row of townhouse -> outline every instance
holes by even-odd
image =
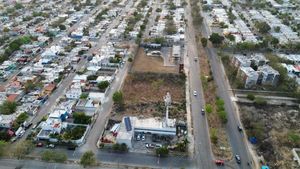
[[[268,65],[268,60],[263,56],[265,55],[258,53],[254,53],[256,54],[247,55],[243,55],[237,54],[233,56],[231,61],[234,66],[234,67],[238,68],[238,78],[241,78],[244,84],[245,89],[246,88],[251,88],[257,85],[269,85],[276,86],[278,82],[280,76],[279,72]]]

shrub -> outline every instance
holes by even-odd
[[[156,155],[161,157],[165,157],[166,156],[169,154],[169,149],[168,151],[167,147],[160,147],[162,148],[157,148],[156,151]]]
[[[210,133],[210,137],[213,144],[217,144],[218,143],[217,130],[216,128],[211,128]]]
[[[255,100],[255,95],[252,94],[248,94],[247,97],[247,99],[252,100],[252,101]]]
[[[218,114],[219,117],[223,123],[227,123],[227,119],[228,121],[227,117],[227,113],[224,111],[219,111]]]
[[[206,104],[205,107],[205,111],[208,113],[212,113],[213,109],[211,104]]]
[[[89,151],[85,152],[82,156],[80,160],[80,163],[84,168],[88,166],[92,166],[96,164],[96,160],[95,155],[92,151]]]
[[[263,106],[267,105],[267,101],[263,98],[259,97],[256,97],[254,101],[254,104],[259,106]]]

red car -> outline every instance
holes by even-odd
[[[223,166],[224,164],[224,160],[215,160],[215,164],[218,165]]]
[[[41,142],[40,142],[36,144],[36,147],[43,147],[43,143]]]

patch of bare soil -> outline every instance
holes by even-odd
[[[300,113],[298,108],[286,107],[276,107],[272,106],[260,108],[252,106],[240,105],[240,106],[240,110],[242,121],[247,133],[248,137],[256,137],[258,142],[255,146],[258,154],[263,156],[267,164],[272,168],[288,169],[292,169],[297,168],[292,156],[292,148],[300,148]]]
[[[164,66],[163,62],[163,58],[159,56],[147,56],[143,48],[139,48],[137,54],[134,59],[133,64],[131,71],[134,72],[145,72],[164,73],[173,73],[178,74],[178,67],[168,66]]]

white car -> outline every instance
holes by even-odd
[[[193,91],[193,95],[196,96],[197,96],[197,91]]]

